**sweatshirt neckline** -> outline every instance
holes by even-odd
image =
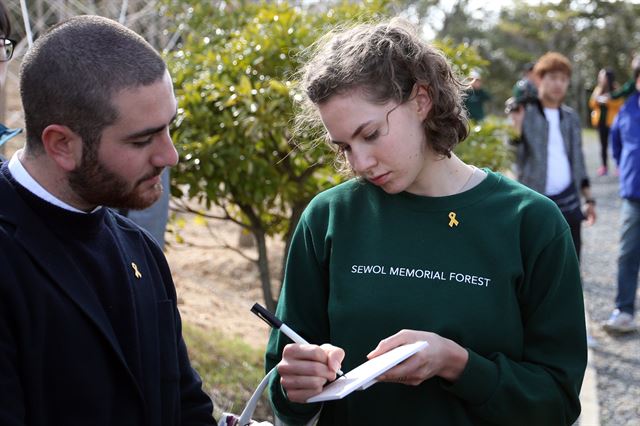
[[[396,195],[390,195],[385,193],[381,188],[376,188],[392,200],[395,200],[410,209],[422,211],[436,211],[457,209],[477,203],[481,201],[494,191],[496,186],[501,181],[502,176],[486,168],[481,169],[486,173],[486,177],[476,186],[466,191],[460,193],[447,196],[435,197],[418,195],[407,192],[402,192]]]

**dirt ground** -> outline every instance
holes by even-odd
[[[190,216],[179,216],[170,224],[167,236],[168,245],[166,255],[171,267],[178,295],[179,307],[183,320],[202,327],[221,331],[227,336],[240,338],[255,348],[264,349],[270,328],[250,311],[251,306],[256,302],[264,304],[257,266],[243,255],[253,259],[257,259],[256,249],[251,247],[242,250],[242,255],[226,246],[238,247],[240,228],[231,222],[221,221],[212,222],[208,227]],[[280,268],[284,243],[276,239],[272,239],[268,241],[273,289],[277,289]],[[176,243],[176,228],[178,233],[185,243]]]

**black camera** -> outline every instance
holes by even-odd
[[[514,91],[516,96],[508,98],[505,103],[505,113],[509,114],[525,106],[529,103],[536,102],[538,98],[537,93],[537,89],[533,83],[526,79],[521,79],[516,84]]]

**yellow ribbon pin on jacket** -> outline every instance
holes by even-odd
[[[134,276],[139,279],[143,276],[142,275],[138,268],[137,264],[133,262],[131,262],[131,267],[133,268],[134,272]]]

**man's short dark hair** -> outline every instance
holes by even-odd
[[[88,149],[95,149],[104,128],[117,120],[117,111],[111,103],[113,96],[123,89],[149,85],[163,78],[166,67],[160,55],[139,35],[114,21],[98,16],[77,16],[57,24],[40,37],[25,56],[20,71],[20,92],[25,115],[27,138],[27,150],[33,153],[42,152],[41,136],[44,129],[51,124],[65,125],[79,135]]]

